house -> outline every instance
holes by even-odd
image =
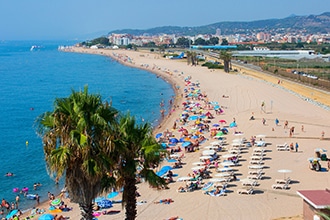
[[[330,192],[329,188],[324,190],[301,190],[297,191],[298,195],[303,198],[303,218],[307,220],[321,220],[323,219],[318,213],[322,212],[328,214],[326,215],[330,215],[330,210],[326,208],[330,206]]]

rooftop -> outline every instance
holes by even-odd
[[[326,190],[301,190],[297,191],[297,194],[302,197],[302,198],[316,209],[323,209],[330,206],[330,190],[328,189],[324,189]]]

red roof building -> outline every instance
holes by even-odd
[[[303,198],[303,213],[304,219],[323,219],[317,214],[320,212],[326,213],[326,214],[330,215],[330,211],[325,208],[330,207],[330,192],[329,188],[324,190],[301,190],[297,191],[298,195]]]

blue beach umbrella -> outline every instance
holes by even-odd
[[[174,169],[170,166],[164,166],[155,174],[161,177],[162,176],[168,172],[168,171]]]
[[[120,193],[116,192],[112,192],[108,194],[107,197],[108,198],[110,199],[115,197]]]
[[[50,214],[45,214],[41,215],[38,219],[39,220],[53,220],[54,218],[54,216]]]
[[[165,149],[167,148],[167,144],[165,143],[161,143],[162,148]]]
[[[236,122],[231,122],[233,123],[230,123],[229,127],[233,128],[231,127],[237,127],[237,126]]]
[[[154,137],[159,138],[162,136],[162,133],[157,133],[159,134],[155,134],[157,135]]]
[[[98,202],[97,203],[98,206],[102,209],[111,208],[113,206],[111,201],[106,199],[104,199]]]
[[[6,217],[6,219],[10,219],[11,218],[16,214],[18,213],[18,210],[16,209],[12,210]]]
[[[174,163],[178,161],[175,159],[168,159],[167,162],[172,163]]]
[[[176,138],[172,138],[168,141],[171,143],[178,143],[180,141]]]
[[[198,116],[194,115],[192,116],[191,116],[187,119],[191,121],[199,119],[198,118]]]
[[[102,197],[97,197],[96,199],[95,197],[95,202],[98,202],[106,198]]]
[[[182,147],[186,147],[192,144],[191,143],[190,141],[187,141],[182,143]]]
[[[221,125],[217,124],[214,124],[211,126],[215,127],[219,127]]]
[[[183,138],[180,138],[179,142],[183,142],[181,143],[185,142],[185,137],[181,137]]]

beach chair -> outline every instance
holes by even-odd
[[[279,184],[290,184],[291,180],[290,177],[288,177],[284,179],[276,179],[276,183]]]
[[[260,173],[256,175],[248,175],[247,177],[248,179],[259,180],[260,178],[260,181],[263,177],[264,176]]]
[[[258,169],[260,170],[251,170],[247,173],[250,175],[255,175],[262,174],[262,175],[266,173],[262,171],[264,170],[262,169]]]
[[[278,151],[285,151],[290,150],[289,144],[288,146],[286,143],[283,145],[278,145],[276,146]]]
[[[263,152],[266,150],[262,147],[257,147],[253,149],[253,152]]]
[[[288,184],[273,184],[272,187],[274,189],[289,189],[290,188]]]
[[[239,194],[246,194],[247,195],[255,193],[254,192],[253,188],[252,187],[248,189],[238,189],[237,192]]]
[[[252,155],[254,156],[258,156],[262,157],[266,155],[265,153],[261,152],[253,152]]]
[[[242,184],[244,186],[257,186],[259,184],[258,181],[254,180],[249,180],[251,181],[243,181]]]
[[[250,163],[251,164],[263,165],[264,163],[264,161],[262,160],[251,160]]]

